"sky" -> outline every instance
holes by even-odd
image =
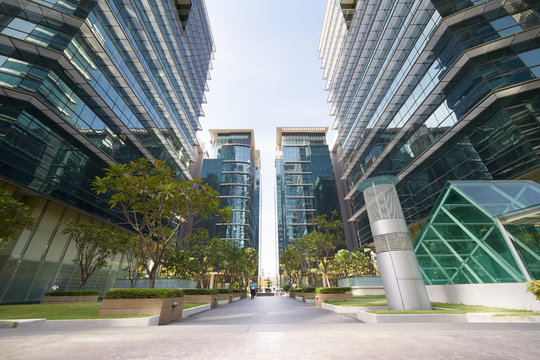
[[[275,208],[274,203],[275,182],[276,128],[296,126],[325,126],[331,128],[333,120],[329,115],[330,106],[327,102],[328,93],[324,91],[325,83],[317,49],[327,0],[206,0],[207,7],[216,50],[210,75],[209,90],[206,94],[207,102],[203,108],[206,116],[200,119],[204,131],[200,135],[202,140],[207,139],[206,130],[211,129],[254,129],[255,145],[261,152],[261,204],[260,225],[261,229],[260,248],[262,267],[265,277],[275,275],[277,269]],[[333,134],[328,134],[328,141],[332,140]]]

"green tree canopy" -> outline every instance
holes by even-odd
[[[333,264],[339,277],[362,276],[377,276],[377,270],[370,255],[371,250],[365,246],[362,247],[358,248],[351,252],[345,249],[339,250],[335,255]]]
[[[33,227],[36,219],[31,216],[31,212],[28,206],[14,199],[12,195],[9,191],[0,188],[0,245],[2,241],[7,241],[13,239],[19,231],[25,228],[29,229]]]
[[[258,258],[257,251],[254,249],[249,247],[245,248],[241,248],[232,243],[228,242],[224,254],[225,256],[223,265],[224,277],[228,280],[230,284],[238,284],[238,289],[243,289],[247,287],[249,280],[256,272],[258,265]]]
[[[315,259],[317,263],[323,279],[323,286],[330,286],[329,276],[328,276],[333,258],[339,246],[343,246],[345,244],[343,236],[343,227],[342,223],[339,219],[339,215],[337,211],[333,211],[328,217],[324,215],[317,216],[312,220],[314,228],[314,230],[299,239],[292,241],[305,256]]]
[[[230,217],[231,208],[219,209],[220,201],[218,193],[199,180],[179,182],[175,173],[163,161],[155,160],[151,162],[145,158],[125,164],[114,164],[105,169],[106,177],[97,177],[93,184],[96,194],[110,194],[110,202],[111,208],[119,207],[124,216],[138,236],[140,254],[149,279],[149,286],[153,288],[158,269],[172,253],[166,249],[171,243],[183,241],[178,236],[179,229],[184,226],[186,234],[190,234],[194,226],[201,220],[216,217],[226,220]]]
[[[222,267],[225,259],[225,250],[227,246],[227,241],[216,237],[210,237],[207,230],[202,228],[199,228],[194,231],[186,238],[185,249],[170,249],[173,253],[164,265],[166,271],[177,276],[197,280],[197,286],[201,288],[205,288],[204,281],[210,272]]]
[[[107,266],[107,260],[115,255],[119,252],[124,250],[133,236],[123,232],[114,230],[98,228],[94,225],[86,223],[69,223],[62,232],[71,236],[71,240],[74,241],[77,250],[76,257],[72,261],[80,267],[80,285],[79,290],[83,290],[90,276],[98,270]]]
[[[280,268],[285,276],[288,280],[290,285],[295,288],[299,285],[302,275],[302,270],[304,263],[305,258],[304,254],[300,252],[296,246],[290,246],[281,254],[280,263]]]

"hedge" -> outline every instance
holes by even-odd
[[[310,293],[314,293],[316,288],[314,287],[303,287],[303,292]]]
[[[99,295],[99,292],[97,291],[52,291],[50,292],[46,292],[44,296],[82,296]]]
[[[233,291],[232,289],[233,293],[242,293],[247,291],[244,289],[233,289]]]
[[[289,292],[303,292],[303,289],[290,289]]]
[[[328,287],[330,288],[324,287],[318,287],[316,288],[315,289],[315,293],[322,294],[342,294],[351,293],[352,288],[350,287]]]
[[[166,298],[183,297],[184,295],[183,291],[179,289],[165,288],[155,288],[151,289],[145,288],[133,288],[129,289],[115,289],[107,291],[104,298],[107,299],[135,299],[158,298]]]
[[[216,295],[219,293],[218,289],[183,289],[184,294],[187,295]]]
[[[231,289],[218,289],[219,294],[229,294],[233,293],[233,290]]]
[[[289,285],[285,285],[284,287],[283,285],[283,290],[286,291],[286,292],[290,290],[291,286]]]

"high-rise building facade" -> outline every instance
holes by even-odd
[[[355,223],[360,242],[372,241],[364,198],[357,188],[362,180],[379,175],[396,175],[400,182],[396,186],[409,228],[413,236],[418,232],[448,180],[496,180],[519,179],[540,180],[540,164],[538,140],[540,133],[540,79],[540,17],[537,1],[516,0],[512,1],[390,0],[328,0],[319,49],[332,107],[344,171],[343,176],[349,186],[346,198],[351,201],[353,214],[349,219]]]
[[[73,263],[75,245],[62,232],[65,223],[71,221],[90,222],[98,227],[122,226],[126,221],[91,189],[91,182],[109,163],[124,163],[140,158],[164,160],[178,175],[178,179],[190,179],[189,165],[196,155],[198,142],[196,137],[214,45],[203,0],[149,1],[114,0],[32,1],[5,0],[0,3],[0,147],[0,186],[12,191],[14,197],[30,206],[38,222],[32,230],[23,230],[15,241],[0,241],[0,302],[36,301],[54,284],[62,290],[77,289],[78,275]],[[108,268],[95,274],[88,284],[88,290],[102,290],[113,285],[120,269],[121,256],[117,256]]]
[[[201,179],[219,193],[222,207],[231,207],[233,211],[231,220],[226,223],[217,223],[211,220],[202,222],[202,226],[208,230],[211,235],[230,241],[240,247],[252,247],[259,251],[260,178],[260,152],[255,147],[254,135],[253,130],[238,130],[210,130],[212,146],[210,158],[203,160]]]
[[[276,142],[278,154],[275,161],[276,173],[276,197],[277,235],[279,255],[289,246],[292,240],[299,238],[311,231],[312,227],[311,219],[320,215],[326,215],[335,210],[339,212],[339,204],[329,149],[326,140],[327,127],[310,127],[306,128],[294,127],[277,128]]]

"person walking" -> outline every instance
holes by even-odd
[[[254,298],[256,294],[257,284],[252,282],[250,284],[250,289],[251,299],[255,299]]]

